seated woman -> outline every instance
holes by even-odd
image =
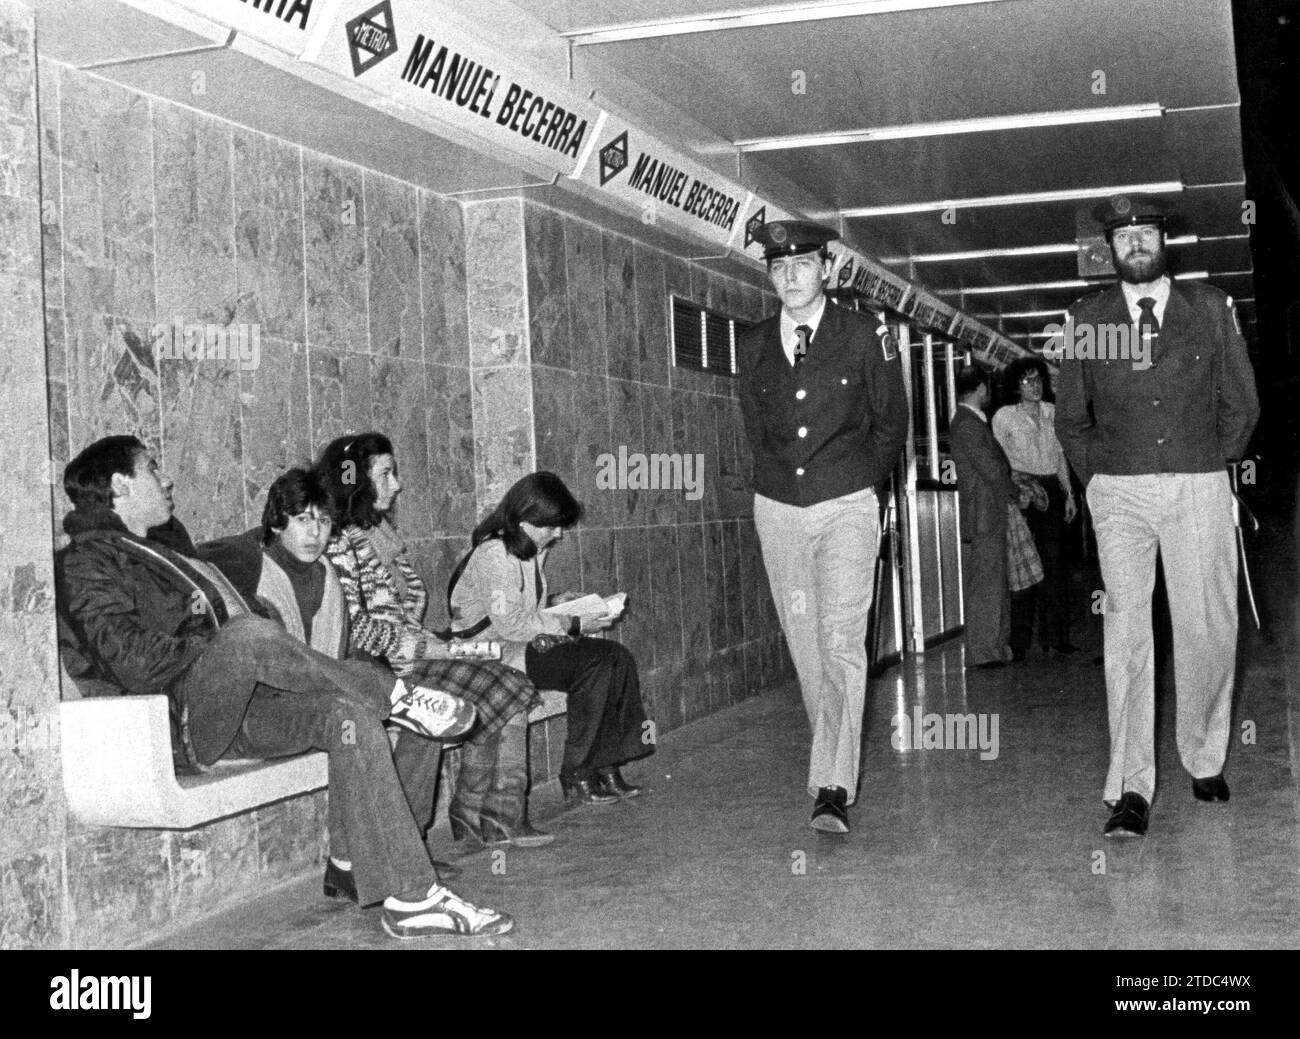
[[[340,579],[349,618],[351,650],[384,658],[399,677],[417,670],[423,683],[461,696],[476,707],[481,722],[461,749],[461,769],[449,811],[458,837],[467,830],[485,843],[535,847],[550,843],[555,837],[532,827],[527,816],[527,712],[539,700],[535,687],[523,674],[499,662],[463,660],[463,646],[446,641],[423,624],[428,598],[425,585],[413,567],[391,519],[400,486],[391,440],[379,432],[336,438],[325,449],[315,468],[330,492],[338,524],[325,552]],[[432,813],[432,796],[426,808]]]
[[[518,481],[473,532],[471,554],[448,593],[455,627],[472,631],[485,620],[489,622],[479,636],[503,641],[502,661],[525,672],[538,687],[567,691],[567,736],[560,777],[566,800],[583,803],[609,803],[641,792],[622,778],[619,765],[653,753],[653,744],[643,740],[645,719],[635,658],[621,643],[586,636],[609,627],[612,620],[544,613],[548,593],[544,567],[548,548],[579,520],[582,508],[556,474],[538,471]],[[577,596],[567,591],[556,598],[559,605]]]

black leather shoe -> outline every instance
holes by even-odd
[[[554,834],[536,829],[526,819],[512,826],[504,824],[485,816],[481,820],[481,838],[486,845],[509,845],[524,848],[542,847],[551,843],[555,840]]]
[[[630,798],[638,796],[643,792],[642,787],[627,783],[618,768],[600,769],[598,779],[604,792],[620,798]]]
[[[328,859],[323,882],[323,892],[326,897],[335,898],[346,898],[355,903],[360,902],[352,870],[340,869],[332,859]]]
[[[620,800],[618,796],[606,792],[599,778],[582,779],[578,778],[567,778],[561,775],[561,786],[566,803],[575,804],[612,804]]]
[[[1228,786],[1221,773],[1215,776],[1192,780],[1193,795],[1199,800],[1207,802],[1221,801],[1225,802],[1229,800],[1230,794]]]
[[[1116,805],[1102,832],[1105,837],[1139,837],[1145,835],[1149,822],[1149,805],[1145,798],[1135,792],[1125,792]]]
[[[841,787],[825,787],[819,789],[811,819],[811,826],[820,831],[829,833],[842,834],[850,832],[846,807],[847,801],[847,792]]]

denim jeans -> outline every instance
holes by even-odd
[[[422,897],[437,879],[401,785],[383,723],[389,712],[393,677],[385,668],[360,662],[336,661],[310,649],[270,621],[243,617],[224,627],[181,679],[174,692],[188,708],[192,743],[202,762],[211,763],[221,757],[274,758],[315,750],[329,753],[329,808],[331,855],[351,860],[361,905],[373,903],[391,895]]]

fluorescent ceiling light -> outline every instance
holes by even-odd
[[[941,212],[948,209],[960,209],[1047,203],[1109,197],[1115,195],[1165,193],[1177,193],[1185,190],[1181,180],[1140,184],[1086,188],[945,200],[877,207],[864,207],[840,210],[839,216],[850,219],[934,212]]]
[[[1041,317],[1063,315],[1067,312],[1065,308],[1014,312],[1010,312],[999,314],[986,314],[972,315],[976,320],[987,321],[996,321],[1008,319],[1031,319]]]
[[[1039,246],[1015,247],[942,253],[919,254],[909,257],[884,257],[880,262],[890,265],[901,265],[909,262],[918,263],[959,262],[980,259],[1065,254],[1075,254],[1078,249],[1078,243],[1061,243]],[[1166,246],[1178,246],[1194,244],[1201,240],[1195,235],[1185,235],[1167,239]]]
[[[759,152],[841,145],[886,140],[1092,123],[1160,117],[1165,109],[1158,103],[1017,114],[1005,116],[983,117],[802,135],[790,135],[736,140],[735,147],[742,152]]]
[[[936,296],[960,296],[993,295],[1004,293],[1023,292],[1095,287],[1102,287],[1104,283],[1080,278],[1055,281],[995,286],[980,286],[962,289],[949,289],[931,290]],[[1207,278],[1211,275],[1206,271],[1177,273],[1173,277],[1178,280],[1191,280]],[[1224,274],[1233,273],[1251,273],[1249,272],[1223,272]]]
[[[560,33],[579,46],[765,26],[837,19],[869,15],[1000,2],[1005,0],[840,0],[840,2],[812,2],[721,11],[681,18],[666,18],[570,30]]]

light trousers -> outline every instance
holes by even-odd
[[[1130,790],[1151,801],[1156,785],[1154,736],[1155,678],[1152,605],[1157,549],[1163,563],[1172,620],[1176,698],[1176,741],[1182,764],[1194,778],[1212,777],[1222,771],[1228,746],[1237,636],[1238,565],[1234,533],[1233,501],[1226,471],[1206,473],[1123,476],[1096,474],[1085,492],[1094,522],[1105,592],[1104,613],[1105,665],[1111,753],[1103,797],[1111,803]]]
[[[848,805],[856,798],[868,662],[866,640],[879,538],[878,504],[874,491],[869,488],[807,507],[789,506],[756,494],[754,508],[755,524],[776,610],[795,666],[813,736],[808,778],[808,792],[815,796],[821,787],[838,786],[846,790]]]

